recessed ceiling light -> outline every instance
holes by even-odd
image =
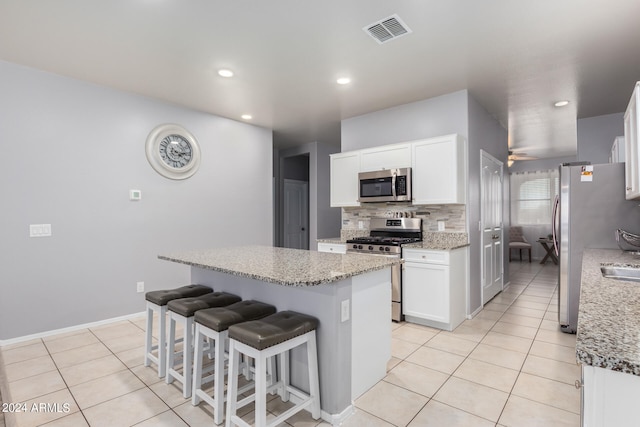
[[[565,100],[561,100],[554,103],[554,106],[557,107],[563,107],[569,104],[569,101]]]
[[[228,69],[220,69],[219,71],[218,69],[218,74],[223,77],[233,77],[234,74],[233,71],[232,71]]]
[[[340,77],[342,78],[338,78],[336,81],[338,84],[343,85],[349,84],[351,81],[351,79],[347,77]]]
[[[247,120],[251,120],[252,118],[252,116],[248,114],[243,114],[241,117],[242,119]]]

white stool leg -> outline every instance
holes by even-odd
[[[314,330],[309,335],[307,343],[308,364],[309,374],[309,393],[313,401],[311,405],[311,413],[313,418],[317,420],[321,417],[320,399],[319,382],[318,365],[317,354],[316,335]]]
[[[193,343],[193,334],[194,316],[185,319],[183,349],[183,397],[186,399],[191,396],[192,384]]]
[[[236,415],[237,409],[238,376],[239,372],[238,368],[239,362],[239,353],[235,348],[233,340],[230,340],[229,349],[229,365],[228,376],[227,399],[226,422],[225,427],[232,427],[232,422],[231,417]]]
[[[166,373],[166,320],[167,306],[160,306],[159,319],[159,330],[158,353],[158,376],[161,378],[165,377]]]
[[[288,390],[288,387],[290,383],[289,358],[289,351],[286,351],[280,355],[280,380],[282,384],[281,391],[281,398],[283,402],[289,402],[290,394]]]
[[[222,423],[224,416],[224,360],[225,341],[229,331],[224,331],[219,334],[217,339],[213,340],[215,348],[214,365],[214,400],[215,404],[214,411],[214,422],[218,425]]]
[[[202,382],[203,361],[202,360],[204,353],[204,336],[200,332],[200,326],[196,322],[194,337],[195,341],[194,356],[194,362],[192,392],[192,405],[198,405],[200,401],[197,391],[201,388]]]
[[[145,353],[144,366],[146,367],[150,366],[151,362],[151,352],[153,351],[152,344],[153,319],[154,313],[153,304],[147,301],[146,306],[146,314]]]
[[[174,317],[169,313],[169,326],[168,330],[169,336],[167,346],[167,372],[165,378],[166,385],[173,383],[174,378],[171,372],[175,364],[175,343],[176,321]]]

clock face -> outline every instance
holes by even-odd
[[[171,134],[162,139],[159,144],[158,149],[160,157],[165,164],[171,167],[179,169],[186,167],[193,160],[193,150],[191,145],[184,137],[175,134]]]
[[[148,161],[154,170],[165,177],[178,180],[185,179],[193,175],[198,170],[200,159],[200,151],[198,143],[194,136],[181,126],[174,124],[163,124],[153,129],[147,138],[146,145],[146,153]]]

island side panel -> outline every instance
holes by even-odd
[[[320,320],[317,334],[321,403],[324,419],[327,415],[335,417],[351,410],[351,350],[352,346],[351,321],[341,322],[340,311],[341,301],[351,299],[352,287],[352,278],[325,285],[296,287],[279,285],[191,266],[192,283],[209,285],[216,291],[224,291],[236,294],[245,300],[253,299],[274,305],[278,310],[292,310],[314,316]],[[292,353],[291,360],[292,370],[291,375],[293,384],[308,391],[308,382],[306,378],[306,361],[300,351]]]

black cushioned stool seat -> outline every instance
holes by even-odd
[[[170,320],[167,350],[167,364],[166,383],[170,384],[177,379],[182,385],[184,398],[191,398],[192,388],[192,372],[194,328],[194,315],[198,310],[216,307],[223,307],[241,301],[239,296],[223,292],[212,292],[194,297],[176,299],[171,301],[167,305]],[[177,323],[183,324],[184,342],[182,351],[176,350],[176,328]],[[179,355],[182,355],[182,373],[178,372]]]
[[[195,312],[199,310],[215,307],[224,307],[240,301],[242,300],[239,296],[224,292],[213,292],[194,297],[176,299],[168,303],[168,309],[185,317],[189,317],[194,316]]]
[[[195,322],[203,325],[217,332],[225,331],[231,326],[238,323],[259,319],[275,313],[276,309],[274,306],[254,300],[247,300],[232,304],[226,307],[220,307],[201,310],[195,313]]]
[[[176,289],[152,291],[146,293],[145,296],[146,300],[160,306],[167,305],[170,301],[181,298],[195,297],[213,292],[213,289],[207,286],[201,285],[188,285]]]
[[[318,320],[311,316],[291,311],[282,311],[258,320],[240,323],[229,327],[229,337],[252,347],[256,349],[261,350],[286,341],[297,336],[302,335],[316,329],[318,325]]]
[[[225,307],[210,308],[196,311],[194,316],[195,324],[194,377],[192,395],[192,405],[198,405],[202,399],[213,408],[214,423],[218,425],[222,423],[224,416],[225,386],[225,350],[229,327],[242,322],[256,320],[273,314],[277,311],[274,306],[254,300],[247,300],[234,303]],[[204,338],[208,338],[213,343],[214,353],[213,394],[207,393],[201,385],[209,378],[203,379],[203,366]],[[269,372],[275,372],[275,360],[272,367]],[[250,389],[253,384],[247,384],[246,390]]]
[[[144,366],[149,366],[152,362],[158,365],[158,376],[163,379],[166,375],[166,362],[167,358],[166,349],[166,323],[167,305],[170,301],[181,298],[194,297],[213,292],[212,287],[197,285],[188,285],[173,289],[166,290],[150,291],[145,294],[146,304],[146,324],[145,353]],[[159,328],[158,344],[153,346],[153,322],[154,312],[158,312]],[[157,349],[157,355],[152,352]]]
[[[298,412],[304,409],[309,411],[313,419],[319,419],[321,414],[316,336],[319,321],[311,316],[291,311],[283,311],[257,320],[240,323],[229,327],[229,375],[226,417],[228,427],[235,425],[247,425],[238,415],[238,409],[255,402],[254,413],[255,425],[261,427],[273,427],[278,426]],[[289,351],[300,346],[305,347],[309,383],[308,392],[302,390],[291,384],[290,377]],[[241,354],[255,360],[255,394],[248,396],[243,394],[244,390],[238,389],[239,359]],[[292,393],[296,398],[294,405],[267,423],[266,395],[277,390],[283,402],[288,402]],[[273,360],[276,356],[280,362],[279,377],[277,382],[265,380],[269,377],[267,360]]]

